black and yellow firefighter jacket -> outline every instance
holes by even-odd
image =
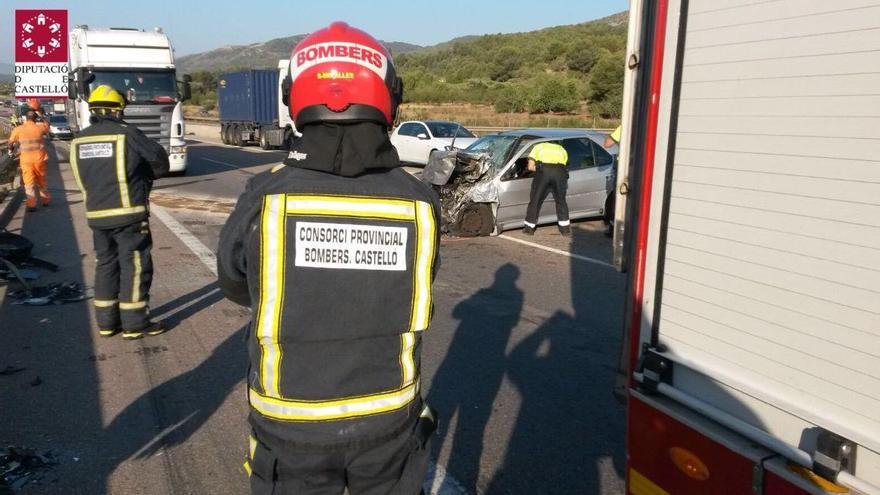
[[[253,309],[249,346],[250,367],[247,381],[253,428],[292,444],[322,446],[345,445],[395,434],[412,425],[421,411],[420,378],[420,341],[432,315],[432,283],[438,260],[439,202],[434,192],[400,168],[398,156],[381,126],[369,123],[342,125],[319,124],[305,127],[302,138],[294,140],[286,162],[251,179],[221,233],[218,254],[219,284],[228,298]]]
[[[163,147],[143,134],[139,129],[114,118],[93,116],[91,126],[79,132],[71,144],[70,163],[78,185],[83,194],[88,222],[91,228],[106,229],[121,227],[143,220],[149,216],[148,201],[153,180],[167,174],[169,170],[168,156]]]

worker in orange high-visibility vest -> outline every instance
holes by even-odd
[[[51,198],[47,188],[46,175],[46,162],[48,157],[45,148],[45,137],[49,132],[48,121],[37,122],[37,115],[43,116],[39,106],[37,110],[30,110],[26,113],[25,122],[21,125],[14,128],[9,139],[9,148],[11,153],[13,143],[18,144],[20,153],[20,165],[27,198],[26,203],[29,211],[35,211],[37,204],[37,186],[43,206],[48,206]]]

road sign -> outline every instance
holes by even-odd
[[[68,10],[26,9],[16,9],[15,14],[15,96],[21,98],[67,98],[68,70]]]

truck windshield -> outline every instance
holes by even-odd
[[[150,71],[142,72],[120,71],[92,71],[95,77],[89,84],[89,91],[103,84],[109,85],[122,94],[130,104],[135,103],[141,104],[148,103],[172,103],[178,100],[177,86],[174,71]]]

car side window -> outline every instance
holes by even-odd
[[[595,166],[595,163],[591,140],[584,138],[572,138],[563,140],[561,144],[565,149],[568,155],[568,161],[567,165],[569,171],[578,170]]]
[[[398,132],[398,135],[415,137],[418,134],[420,125],[415,123],[406,123],[401,126]]]
[[[430,137],[431,137],[431,133],[428,131],[427,127],[423,124],[413,124],[416,126],[416,130],[414,135],[417,136],[420,134],[425,134],[425,136]]]
[[[535,145],[532,145],[527,147],[515,162],[504,174],[501,179],[503,181],[531,178],[534,176],[534,172],[528,170],[527,164],[528,162],[528,157]]]
[[[613,156],[605,149],[596,142],[591,142],[593,150],[594,155],[594,159],[596,166],[604,166],[613,164],[614,160]]]

